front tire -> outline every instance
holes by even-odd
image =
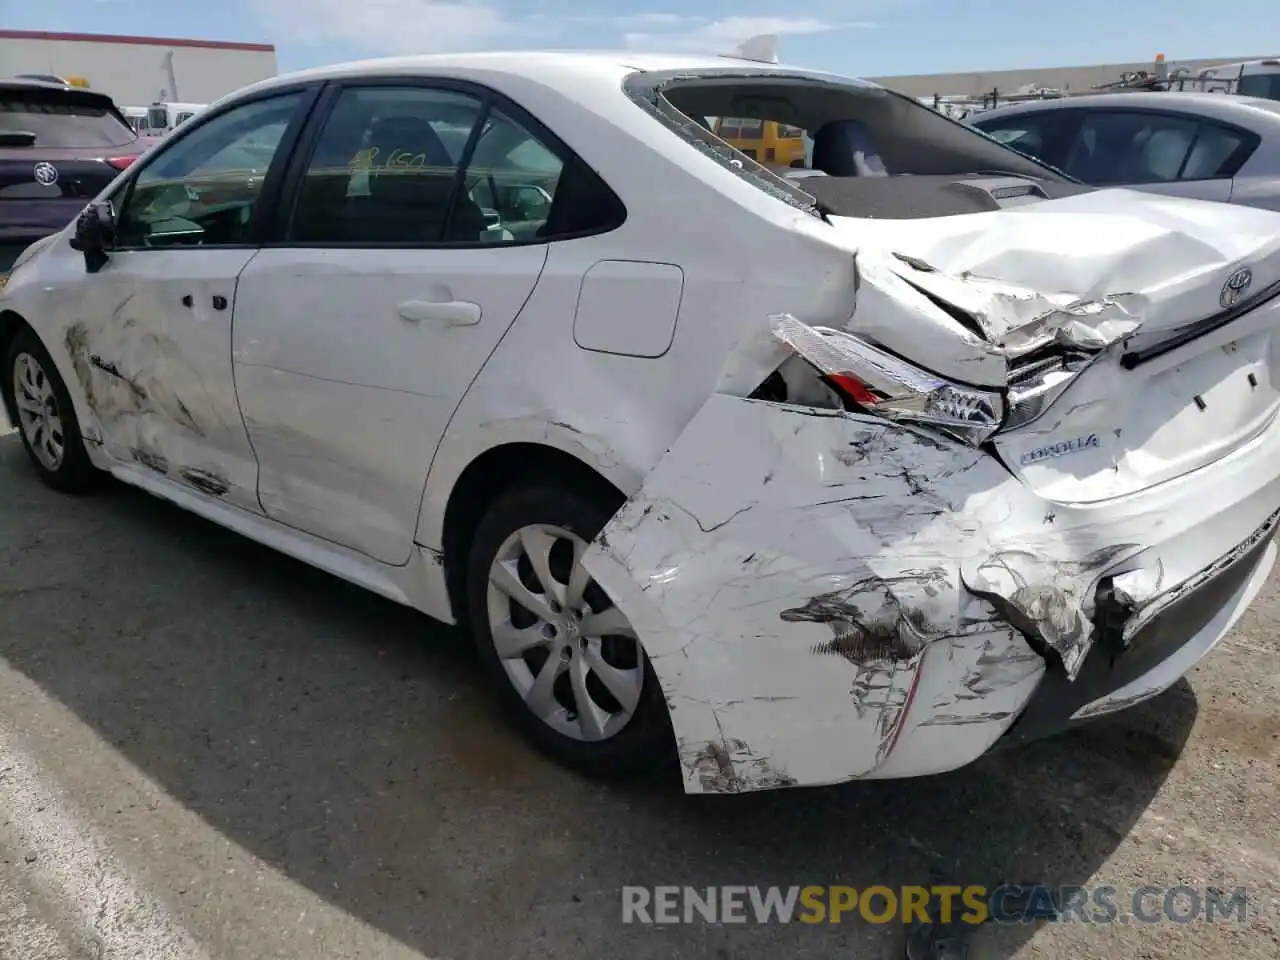
[[[535,485],[515,489],[498,499],[479,524],[472,544],[467,581],[467,603],[480,659],[498,689],[505,708],[521,731],[555,759],[588,775],[615,777],[654,771],[671,756],[673,739],[664,697],[634,629],[598,584],[591,580],[580,564],[581,554],[617,509],[611,498],[578,490]]]
[[[80,493],[92,487],[97,476],[84,445],[75,411],[68,391],[51,357],[37,336],[25,328],[12,341],[4,359],[4,388],[17,414],[17,427],[30,460],[43,482],[51,488],[67,493]]]

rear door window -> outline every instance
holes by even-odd
[[[58,90],[21,90],[0,88],[0,134],[29,134],[33,136],[31,145],[40,148],[110,148],[128,145],[136,141],[136,136],[129,126],[103,98]]]
[[[1233,176],[1252,150],[1251,139],[1241,132],[1207,122],[1201,124],[1195,141],[1180,173],[1180,179],[1186,180],[1219,178]]]
[[[415,85],[347,88],[338,98],[317,139],[303,172],[287,233],[288,242],[336,246],[412,246],[533,243],[613,229],[625,215],[611,190],[573,154],[510,112],[473,93]]]
[[[467,94],[421,87],[378,87],[346,89],[339,97],[318,138],[304,174],[292,218],[289,239],[301,243],[366,245],[432,243],[447,239],[475,240],[485,227],[478,207],[469,207],[465,218],[454,208],[461,156],[484,109],[481,100]],[[445,237],[446,223],[452,211],[462,237]]]
[[[1189,116],[1144,112],[1108,110],[1091,112],[1085,120],[1065,168],[1066,172],[1088,183],[1099,185],[1142,184],[1232,177],[1253,148],[1256,138],[1244,132]]]

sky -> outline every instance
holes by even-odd
[[[1148,61],[1163,52],[1167,59],[1214,58],[1232,59],[1280,54],[1279,0],[1234,0],[1227,8],[1205,0],[1067,0],[1063,4],[1018,0],[612,0],[0,0],[0,28],[159,36],[275,43],[280,72],[339,61],[384,55],[484,49],[641,49],[723,53],[751,34],[778,33],[780,59],[786,63],[857,76],[868,76]]]

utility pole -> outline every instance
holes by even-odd
[[[180,99],[177,86],[177,82],[173,62],[174,55],[172,48],[166,52],[164,60],[164,66],[167,72],[169,95],[167,99],[173,102],[178,102]]]

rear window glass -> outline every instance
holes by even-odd
[[[118,147],[134,142],[135,135],[128,125],[98,100],[86,100],[55,95],[51,96],[0,89],[0,133],[34,133],[34,146],[49,148],[93,148]]]
[[[651,112],[686,143],[773,196],[815,213],[818,199],[808,191],[818,176],[841,180],[872,177],[921,176],[1010,175],[1061,182],[1062,175],[911,99],[864,82],[799,70],[783,73],[775,69],[731,68],[694,71],[634,73],[624,79],[624,89],[634,102]],[[787,160],[769,154],[757,156],[764,123],[776,124],[779,130],[801,132],[807,149]]]

